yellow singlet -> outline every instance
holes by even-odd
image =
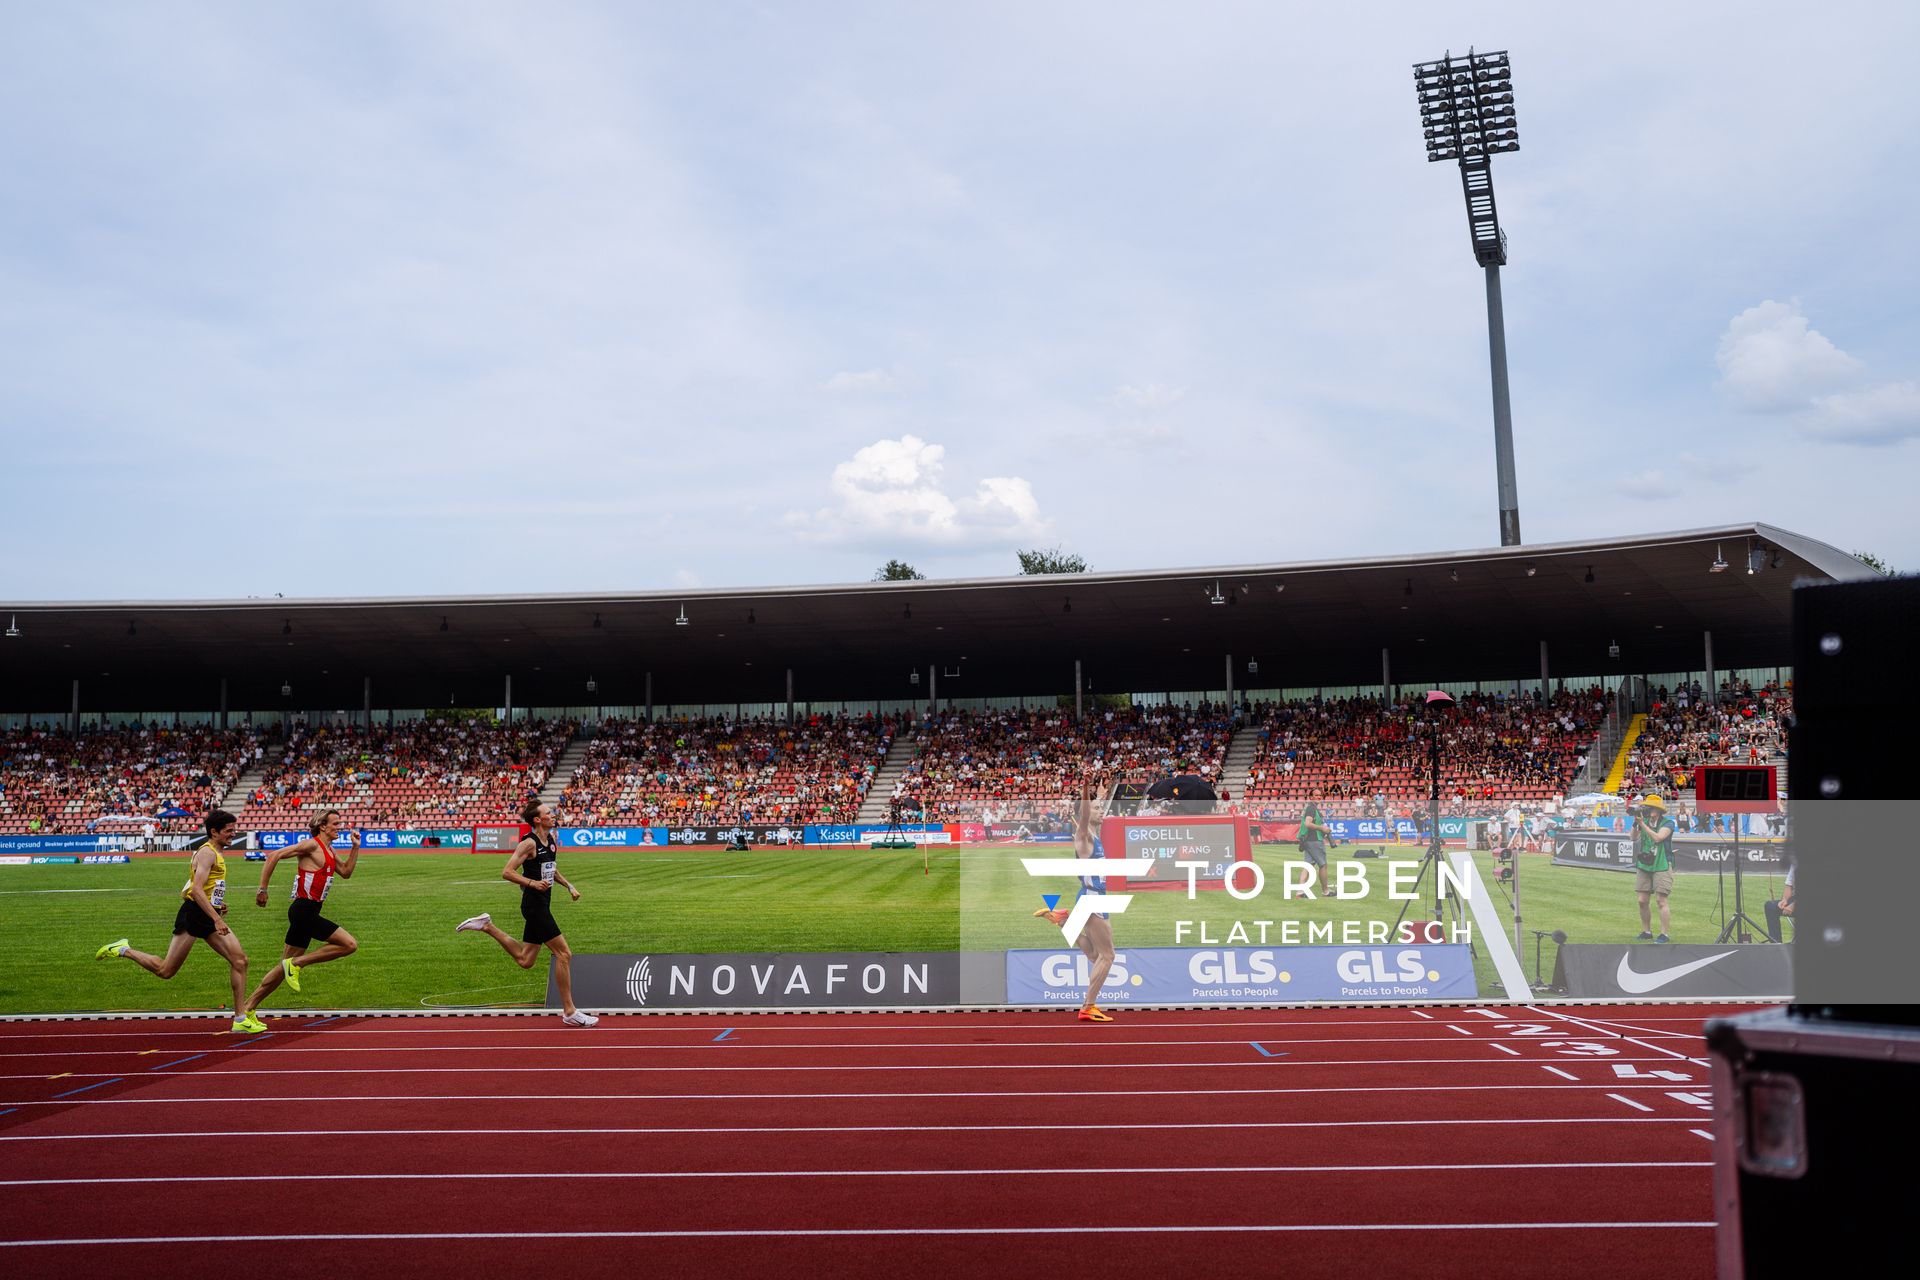
[[[226,866],[224,857],[219,849],[210,844],[202,846],[202,849],[211,849],[215,855],[208,877],[206,892],[210,904],[216,909],[224,905]],[[181,892],[181,898],[192,901],[191,889],[193,881],[191,873]],[[201,850],[194,850],[196,855]]]

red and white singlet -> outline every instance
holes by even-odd
[[[312,837],[323,853],[324,866],[315,870],[302,865],[296,873],[292,897],[323,903],[328,893],[336,867],[335,858],[328,843],[319,837]]]

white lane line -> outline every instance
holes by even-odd
[[[1635,1100],[1616,1093],[1608,1093],[1606,1096],[1642,1112],[1650,1112],[1654,1109]]]
[[[1711,1131],[1695,1128],[1688,1131],[1712,1142],[1714,1136]]]
[[[1546,1064],[1543,1069],[1549,1072],[1560,1076],[1570,1081],[1577,1081],[1578,1077],[1560,1068]]]
[[[1690,1058],[1686,1055],[1671,1049],[1607,1029],[1587,1019],[1578,1018],[1550,1009],[1545,1009],[1548,1015],[1587,1029],[1597,1034],[1620,1039],[1646,1049],[1686,1061],[1695,1062],[1699,1065],[1707,1065],[1703,1062]]]
[[[1506,1045],[1495,1043],[1491,1047],[1496,1050],[1503,1052],[1516,1057],[1522,1056],[1518,1050]]]
[[[1076,1040],[1053,1043],[927,1042],[866,1042],[781,1044],[759,1043],[743,1039],[731,1041],[728,1052],[757,1051],[798,1052],[816,1050],[962,1049],[1007,1050],[1099,1049],[1109,1047],[1181,1047],[1230,1046],[1245,1049],[1245,1038],[1116,1040],[1085,1036]],[[647,1051],[670,1050],[692,1052],[711,1051],[712,1040],[708,1037],[689,1044],[623,1044],[596,1037],[588,1043],[578,1039],[547,1045],[416,1045],[332,1046],[293,1043],[274,1048],[276,1059],[292,1053],[315,1054],[412,1053],[449,1052],[512,1053],[553,1051],[586,1052]],[[1453,1043],[1442,1037],[1293,1038],[1265,1036],[1262,1043],[1293,1045],[1349,1044],[1382,1045]],[[16,1053],[0,1051],[0,1060],[144,1055],[144,1049],[79,1049]],[[1455,1027],[1449,1028],[1469,1037],[1472,1032]]]
[[[1126,1166],[1034,1168],[884,1169],[770,1169],[766,1170],[515,1172],[514,1178],[528,1180],[679,1180],[797,1178],[867,1178],[1158,1175],[1405,1173],[1483,1171],[1712,1168],[1712,1161],[1590,1161],[1586,1162],[1403,1164],[1311,1166]],[[465,1181],[497,1179],[500,1173],[490,1170],[419,1173],[328,1173],[329,1181]],[[150,1184],[151,1176],[0,1179],[0,1187]],[[210,1184],[292,1181],[301,1175],[290,1173],[279,1175],[167,1175],[168,1184]]]
[[[781,1012],[751,1015],[755,1034],[816,1034],[827,1031],[854,1034],[875,1031],[948,1033],[953,1030],[999,1030],[1084,1035],[1066,1008],[1054,1014],[1035,1014],[1035,1022],[974,1024],[947,1020],[953,1015],[935,1015],[925,1023],[861,1023],[858,1015]],[[577,1041],[578,1036],[546,1027],[499,1025],[465,1027],[439,1025],[467,1015],[452,1012],[444,1016],[394,1019],[404,1025],[389,1027],[342,1027],[314,1033],[332,1038],[349,1036],[498,1035],[549,1035],[559,1042]],[[1330,1019],[1310,1017],[1318,1009],[1301,1007],[1270,1018],[1176,1021],[1129,1021],[1126,1026],[1133,1028],[1406,1026],[1404,1019]],[[696,1032],[739,1020],[737,1015],[694,1014],[672,1015],[636,1015],[627,1010],[603,1009],[602,1016],[615,1020],[607,1025],[624,1034]],[[30,1039],[52,1040],[131,1038],[146,1042],[158,1038],[203,1038],[226,1033],[224,1025],[216,1030],[162,1031],[150,1030],[66,1032],[14,1031],[0,1023],[0,1043]],[[313,1010],[276,1016],[275,1022],[298,1017],[385,1018],[346,1010]],[[204,1015],[210,1022],[222,1017],[217,1009]],[[1431,1014],[1409,1009],[1414,1015],[1433,1020]]]
[[[704,1230],[567,1231],[567,1239],[781,1238],[939,1236],[982,1236],[1158,1234],[1498,1231],[1628,1229],[1715,1229],[1714,1221],[1606,1221],[1598,1222],[1463,1222],[1308,1224],[1112,1225],[1000,1227],[822,1228],[772,1228]],[[552,1240],[551,1231],[518,1232],[301,1233],[176,1236],[50,1238],[0,1241],[0,1248],[165,1244],[275,1243],[428,1240]]]
[[[1650,1028],[1609,1019],[1592,1018],[1588,1020],[1596,1025],[1625,1032],[1633,1032],[1657,1038],[1682,1039],[1705,1041],[1703,1031],[1681,1031]],[[1651,1018],[1639,1021],[1653,1021]]]
[[[537,1066],[516,1067],[488,1066],[394,1067],[374,1065],[359,1067],[216,1068],[187,1071],[152,1071],[144,1078],[157,1079],[187,1075],[202,1078],[218,1075],[279,1076],[404,1074],[625,1073],[851,1072],[984,1071],[1226,1069],[1269,1070],[1298,1067],[1366,1067],[1522,1065],[1476,1058],[1329,1060],[1297,1058],[1262,1058],[1246,1061],[1104,1063],[1052,1063],[884,1064],[728,1066],[701,1065]],[[73,1079],[120,1079],[110,1072],[74,1072]],[[47,1078],[40,1074],[10,1074],[0,1079],[35,1080]],[[1608,1059],[1625,1063],[1667,1061],[1663,1059]]]
[[[1471,1037],[1473,1034],[1470,1030],[1456,1025],[1448,1024],[1447,1029],[1463,1036]]]
[[[399,1136],[636,1135],[805,1134],[1004,1132],[1085,1132],[1084,1124],[1006,1124],[998,1125],[751,1126],[676,1126],[499,1128],[220,1130],[149,1131],[87,1134],[0,1134],[0,1142],[68,1142],[277,1137]],[[1597,1117],[1475,1118],[1258,1122],[1164,1122],[1102,1123],[1100,1131],[1235,1130],[1420,1127],[1425,1126],[1640,1124],[1648,1122],[1618,1115]],[[1655,1122],[1689,1124],[1688,1117],[1663,1117]]]
[[[770,1101],[811,1100],[1055,1098],[1115,1097],[1141,1099],[1140,1089],[1094,1090],[1063,1090],[830,1092],[591,1094],[539,1093],[537,1101]],[[300,1095],[151,1097],[134,1095],[120,1097],[25,1100],[0,1099],[4,1105],[61,1107],[87,1106],[294,1103],[313,1105],[332,1103],[448,1101],[529,1102],[524,1094],[412,1094],[346,1095],[305,1093]],[[1372,1093],[1391,1094],[1455,1092],[1484,1092],[1602,1090],[1611,1086],[1599,1084],[1552,1085],[1512,1082],[1483,1085],[1351,1086],[1310,1086],[1208,1089],[1204,1095],[1173,1095],[1186,1102],[1199,1097]],[[1655,1088],[1659,1086],[1614,1085],[1622,1089]]]
[[[1502,1012],[1481,1008],[1468,1009],[1468,1012],[1499,1021],[1506,1021],[1510,1020],[1509,1016]]]

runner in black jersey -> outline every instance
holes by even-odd
[[[534,800],[523,809],[520,818],[532,828],[530,835],[520,841],[503,872],[503,878],[521,887],[522,940],[516,941],[493,923],[488,912],[468,919],[456,926],[456,931],[482,931],[498,942],[522,969],[533,967],[543,944],[554,953],[554,979],[562,1002],[564,1023],[578,1027],[593,1027],[599,1019],[576,1008],[571,991],[571,950],[551,910],[552,888],[558,882],[577,902],[581,893],[558,871],[554,832],[558,822],[549,806]]]

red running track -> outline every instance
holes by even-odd
[[[221,1258],[328,1276],[560,1270],[579,1276],[1050,1276],[1087,1267],[1100,1276],[1322,1275],[1537,1276],[1544,1270],[1669,1279],[1712,1275],[1711,1139],[1702,1008],[1134,1011],[1108,1026],[1037,1013],[608,1017],[590,1032],[524,1019],[277,1019],[273,1035],[239,1040],[173,1020],[0,1024],[0,1272],[19,1277],[163,1273]]]

